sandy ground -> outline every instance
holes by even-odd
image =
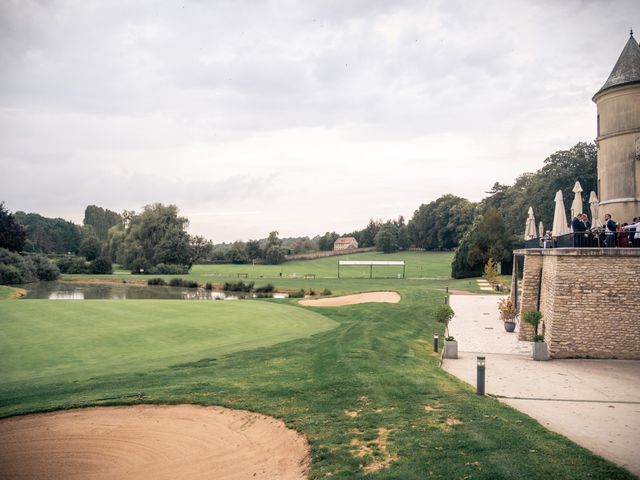
[[[455,360],[444,359],[443,369],[476,387],[476,358],[478,354],[486,355],[486,393],[498,396],[500,400],[536,419],[547,428],[564,435],[584,447],[628,469],[637,475],[640,475],[640,458],[637,454],[637,443],[640,438],[640,361],[610,360],[567,359],[538,362],[532,360],[530,342],[518,342],[516,333],[506,333],[498,316],[497,303],[501,296],[453,296],[449,298],[456,315],[449,324],[449,333],[458,339],[459,358]]]
[[[359,304],[364,303],[398,303],[402,297],[396,292],[382,291],[380,292],[370,292],[343,296],[315,299],[310,299],[300,300],[299,303],[304,306],[325,307],[335,307]]]
[[[142,406],[89,408],[9,418],[0,422],[0,477],[4,479],[114,479],[119,478],[152,479],[305,479],[309,468],[309,447],[303,435],[286,428],[283,422],[269,417],[244,411],[191,405],[161,406]]]

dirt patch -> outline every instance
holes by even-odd
[[[461,290],[456,290],[450,289],[449,292],[450,294],[457,295],[476,295],[475,293],[467,291]]]
[[[13,287],[12,286],[13,290],[11,293],[7,298],[9,300],[13,300],[22,298],[26,296],[28,291],[22,288],[17,288]]]
[[[107,279],[85,278],[79,277],[75,278],[71,277],[65,277],[63,276],[61,280],[58,281],[61,283],[68,283],[70,284],[77,283],[101,285],[125,284],[131,286],[147,287],[147,280],[142,278],[132,279],[133,278],[121,279]]]
[[[388,447],[388,436],[391,431],[381,426],[378,430],[378,435],[375,439],[368,441],[361,440],[356,438],[352,439],[350,444],[352,448],[352,455],[357,458],[372,457],[373,461],[367,465],[363,465],[362,468],[365,473],[372,473],[388,467],[392,462],[397,461],[398,457],[396,453],[390,453]]]
[[[0,422],[0,469],[3,479],[72,479],[88,478],[95,479],[134,478],[138,479],[211,478],[240,479],[251,478],[274,479],[305,479],[309,469],[309,447],[304,436],[286,428],[283,422],[263,415],[218,407],[202,407],[193,405],[161,406],[146,405],[130,407],[99,407],[9,418]]]
[[[310,299],[300,300],[299,303],[304,306],[325,307],[335,307],[367,303],[398,303],[401,298],[397,292],[385,291],[381,291],[379,292],[370,292],[343,296],[315,299]]]

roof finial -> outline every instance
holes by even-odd
[[[630,36],[633,37],[633,30],[631,27],[630,32]]]

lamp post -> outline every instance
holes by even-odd
[[[477,356],[477,394],[483,396],[485,395],[485,356]]]
[[[433,344],[434,352],[438,353],[438,334],[436,333],[434,333],[433,340]]]

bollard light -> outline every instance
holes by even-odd
[[[438,352],[438,334],[436,333],[434,333],[434,341],[433,339],[434,345],[434,352]]]
[[[477,356],[477,395],[485,395],[485,362],[486,360],[484,356]]]

